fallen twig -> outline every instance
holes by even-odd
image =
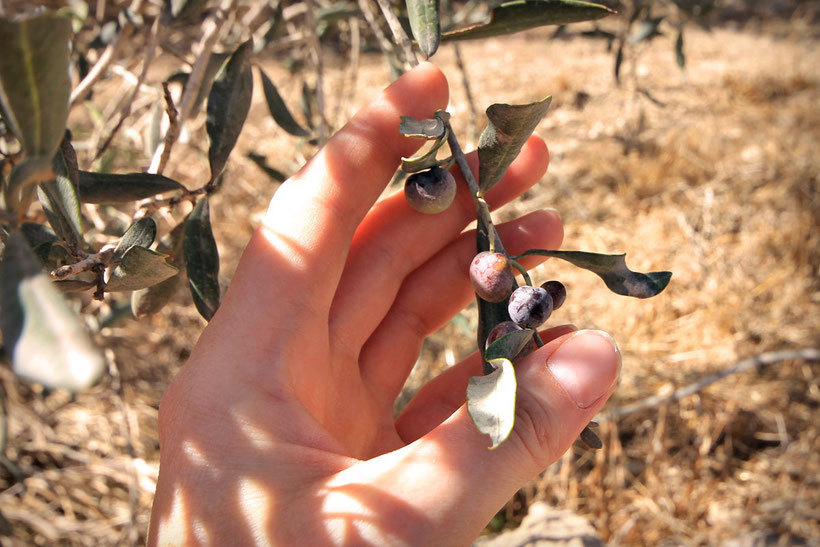
[[[797,350],[787,350],[765,353],[742,360],[723,370],[705,377],[686,386],[682,387],[667,395],[655,395],[634,403],[615,408],[606,412],[606,416],[611,419],[615,419],[649,408],[677,401],[702,390],[712,384],[735,373],[744,371],[757,366],[763,366],[790,360],[820,361],[820,350],[813,348],[806,348]]]

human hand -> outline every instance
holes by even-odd
[[[410,156],[420,143],[401,136],[397,130],[400,114],[424,119],[447,105],[447,82],[439,70],[426,62],[400,78],[353,118],[301,171],[278,189],[264,220],[247,247],[221,307],[203,333],[188,362],[165,393],[159,415],[161,462],[148,543],[452,545],[470,544],[499,508],[525,483],[562,455],[614,390],[621,359],[612,338],[602,333],[558,326],[541,333],[546,345],[517,362],[518,391],[515,429],[505,444],[490,452],[488,438],[477,431],[464,406],[467,380],[483,372],[477,352],[426,385],[396,420],[392,406],[416,360],[423,340],[468,304],[474,298],[467,271],[475,250],[475,233],[461,231],[474,217],[474,205],[462,182],[454,206],[439,215],[423,215],[411,209],[400,192],[375,204],[403,156]],[[537,182],[547,169],[548,151],[540,138],[530,138],[504,178],[486,197],[494,208],[510,200]],[[511,254],[531,248],[558,248],[562,238],[561,220],[551,211],[539,211],[498,227]],[[530,268],[540,259],[534,256],[523,261]]]

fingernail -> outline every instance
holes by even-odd
[[[588,408],[606,394],[617,380],[621,365],[621,355],[616,343],[610,335],[600,330],[582,330],[573,334],[547,358],[547,366],[555,378],[579,408]]]

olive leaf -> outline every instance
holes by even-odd
[[[547,97],[539,101],[523,105],[493,104],[486,111],[489,122],[479,138],[478,150],[479,164],[479,187],[482,192],[486,192],[500,181],[509,166],[518,154],[521,148],[544,116],[551,103],[551,97]]]
[[[496,358],[488,363],[495,368],[490,374],[469,378],[467,392],[467,409],[469,414],[479,431],[490,436],[492,443],[491,449],[497,448],[508,438],[514,426],[515,416],[517,382],[513,365],[509,359],[503,358]]]
[[[25,222],[20,225],[20,231],[26,240],[30,248],[34,249],[40,245],[47,243],[52,243],[57,241],[58,239],[57,235],[46,225],[34,222]]]
[[[206,127],[210,142],[208,155],[212,182],[222,173],[228,158],[238,138],[250,108],[252,96],[253,80],[250,61],[253,50],[253,42],[251,38],[239,46],[222,69],[214,82],[208,95]]]
[[[69,178],[67,166],[62,152],[58,151],[55,155],[52,164],[53,171],[56,176],[53,180],[40,184],[37,190],[37,195],[47,219],[58,236],[73,248],[81,248],[83,240],[83,235],[79,201],[74,187]]]
[[[166,262],[166,255],[148,249],[144,247],[133,245],[123,255],[119,263],[111,273],[105,288],[107,292],[128,291],[142,289],[156,284],[178,273],[178,269]]]
[[[448,117],[438,116],[421,120],[408,116],[401,116],[401,120],[399,126],[399,131],[404,137],[421,138],[429,140],[440,139],[446,136],[446,127],[445,122]]]
[[[0,101],[6,122],[21,142],[27,158],[41,157],[51,159],[56,151],[64,133],[68,114],[71,83],[69,75],[71,27],[70,19],[51,13],[42,14],[14,21],[0,18],[0,42],[3,46],[3,53],[0,57]]]
[[[616,13],[605,6],[593,3],[574,0],[516,0],[503,3],[493,8],[488,21],[465,28],[447,32],[442,35],[442,41],[477,39],[513,33],[547,25],[562,25],[576,22],[594,20]]]
[[[614,75],[616,83],[620,83],[620,72],[624,58],[624,42],[625,41],[621,40],[618,48],[616,54],[614,65]]]
[[[88,333],[80,319],[70,309],[55,286],[41,268],[20,231],[14,231],[8,237],[0,266],[0,327],[14,373],[27,380],[39,383],[50,389],[63,388],[72,391],[81,391],[91,386],[102,374],[106,367],[102,354],[93,344]]]
[[[148,248],[153,243],[156,236],[157,229],[156,222],[150,217],[144,217],[131,224],[117,244],[113,254],[112,261],[119,261],[132,247],[136,246]]]
[[[166,262],[178,269],[176,274],[154,285],[132,292],[131,299],[131,307],[134,317],[140,317],[156,313],[164,307],[178,291],[181,285],[185,268],[184,252],[182,248],[187,218],[182,221],[158,243],[158,251],[166,255]]]
[[[431,148],[425,153],[419,156],[409,158],[401,157],[401,169],[408,174],[422,171],[442,164],[437,159],[437,152],[447,140],[446,136],[447,132],[445,130],[445,135],[436,140]]]
[[[639,298],[649,298],[662,292],[668,284],[673,272],[665,271],[643,273],[631,271],[625,264],[625,254],[611,255],[578,251],[567,251],[532,249],[511,258],[516,260],[525,256],[537,255],[558,258],[595,273],[602,278],[609,289],[617,294]]]
[[[407,0],[406,3],[409,21],[412,33],[425,57],[429,58],[435,53],[439,46],[441,39],[440,6],[439,0]]]
[[[310,132],[304,128],[296,121],[273,83],[264,71],[260,67],[259,71],[262,81],[264,94],[268,108],[275,122],[283,129],[290,134],[297,137],[310,137]]]
[[[183,246],[184,254],[188,276],[189,285],[195,305],[200,313],[206,320],[210,320],[218,308],[220,301],[220,291],[218,279],[219,267],[219,258],[218,251],[211,227],[208,198],[204,197],[197,202],[186,223]]]
[[[198,113],[202,104],[209,94],[216,76],[225,63],[226,60],[230,57],[230,53],[218,53],[214,52],[209,56],[197,95],[189,115],[194,115]],[[177,72],[168,78],[168,83],[173,82],[182,84],[184,89],[191,73],[181,72]]]
[[[676,62],[681,69],[685,68],[686,61],[684,52],[683,47],[684,47],[683,34],[683,27],[681,26],[678,31],[675,46]]]
[[[501,337],[488,346],[483,357],[488,361],[499,358],[504,358],[512,360],[533,340],[533,336],[535,332],[533,329],[523,329],[511,332]]]
[[[77,193],[81,202],[95,204],[116,204],[132,202],[175,190],[185,190],[184,186],[178,182],[162,175],[150,173],[102,173],[83,171],[79,171]]]
[[[247,158],[251,160],[255,164],[271,179],[278,182],[283,182],[289,178],[287,174],[273,167],[267,163],[265,156],[253,152],[247,153]]]

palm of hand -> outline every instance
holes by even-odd
[[[402,155],[410,155],[417,144],[397,134],[399,114],[423,118],[446,104],[446,82],[436,68],[424,64],[395,83],[339,132],[302,171],[278,190],[264,222],[247,247],[222,306],[201,337],[189,361],[167,392],[160,411],[161,469],[152,516],[150,542],[195,540],[213,543],[326,543],[457,544],[475,536],[494,512],[525,481],[561,454],[605,399],[575,412],[564,427],[542,440],[552,413],[573,408],[565,396],[519,401],[521,427],[505,446],[489,454],[462,407],[467,378],[481,373],[480,358],[475,354],[426,386],[396,421],[392,405],[415,361],[423,339],[465,306],[473,297],[466,271],[475,248],[474,235],[461,232],[474,214],[470,197],[462,194],[446,213],[427,217],[412,211],[398,194],[374,204]],[[534,184],[545,171],[548,157],[541,139],[531,139],[502,182],[488,196],[489,203],[503,204]],[[532,247],[557,248],[561,239],[561,223],[553,213],[539,212],[499,227],[512,252]],[[510,467],[502,480],[487,479],[492,491],[477,497],[473,478],[495,463]],[[533,365],[531,390],[555,391],[554,381]],[[553,351],[561,344],[558,338],[541,351]],[[573,330],[558,327],[548,339]]]

